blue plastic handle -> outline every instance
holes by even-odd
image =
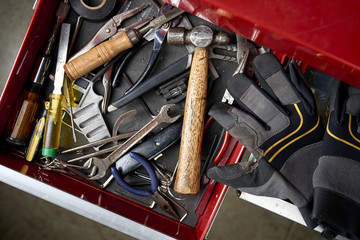
[[[116,167],[111,167],[111,171],[117,183],[126,190],[136,195],[140,196],[149,197],[151,196],[157,191],[158,187],[158,182],[156,174],[149,161],[139,154],[138,154],[134,152],[130,152],[130,156],[135,160],[137,161],[142,165],[143,165],[149,174],[151,179],[151,191],[147,190],[139,189],[133,187],[124,181],[124,180],[120,174]]]

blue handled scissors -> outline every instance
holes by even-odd
[[[138,189],[131,186],[125,182],[123,178],[120,174],[116,167],[111,167],[111,171],[117,183],[122,187],[129,192],[139,196],[147,197],[151,197],[152,200],[159,205],[161,209],[162,209],[179,220],[180,218],[175,209],[165,198],[158,190],[159,183],[156,174],[149,161],[139,154],[134,152],[130,152],[130,156],[135,160],[139,162],[143,166],[144,166],[148,173],[151,179],[151,190]]]

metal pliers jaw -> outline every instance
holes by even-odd
[[[144,9],[148,7],[148,5],[146,4],[142,4],[141,6],[137,7],[122,13],[118,14],[114,16],[100,29],[98,33],[102,35],[107,38],[109,38],[114,35],[119,31],[122,31],[126,29],[127,28],[122,29],[118,29],[120,26],[123,20],[127,19],[133,16]]]
[[[130,156],[135,160],[139,162],[143,166],[144,166],[150,176],[151,182],[151,191],[147,190],[140,189],[134,188],[124,181],[122,177],[116,167],[111,167],[111,171],[117,183],[126,190],[136,195],[146,197],[151,197],[153,201],[155,201],[160,207],[162,209],[167,212],[172,216],[180,220],[180,218],[173,206],[172,206],[158,190],[159,185],[158,180],[156,174],[149,161],[140,155],[134,152],[130,152]]]
[[[81,55],[91,49],[95,46],[104,41],[115,35],[117,32],[126,30],[126,28],[122,29],[119,29],[120,26],[123,20],[127,19],[133,16],[144,9],[148,7],[148,5],[144,4],[140,6],[114,16],[107,22],[102,26],[89,42],[85,45],[75,54],[69,60],[69,61]]]

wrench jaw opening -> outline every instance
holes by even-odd
[[[159,114],[147,124],[124,143],[115,150],[109,155],[107,157],[100,159],[102,158],[93,157],[93,170],[88,179],[91,180],[97,180],[101,179],[105,176],[107,171],[113,163],[117,160],[127,152],[137,143],[141,140],[150,132],[157,126],[162,123],[173,123],[179,119],[182,115],[177,115],[173,117],[169,115],[170,108],[177,104],[165,104],[160,110]]]
[[[168,114],[171,108],[177,105],[175,104],[177,103],[171,103],[163,106],[160,110],[159,114],[163,120],[163,122],[168,123],[173,123],[177,121],[181,116],[182,115],[177,115],[173,117],[172,117]]]
[[[92,172],[96,171],[95,172],[97,173],[93,176],[91,175],[87,178],[92,181],[95,180],[99,180],[105,177],[106,173],[108,168],[102,159],[95,157],[93,159],[92,157],[93,170]]]

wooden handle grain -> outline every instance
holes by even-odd
[[[208,72],[208,52],[206,48],[202,48],[196,47],[194,53],[190,74],[185,105],[184,116],[178,166],[174,188],[175,191],[182,194],[198,194],[200,187],[200,167],[203,131],[206,103]]]
[[[93,70],[109,61],[123,51],[132,47],[133,47],[133,44],[128,36],[126,32],[122,32],[116,37],[110,40],[104,42],[100,44],[83,54],[64,65],[64,69],[68,77],[73,81],[88,73]]]

